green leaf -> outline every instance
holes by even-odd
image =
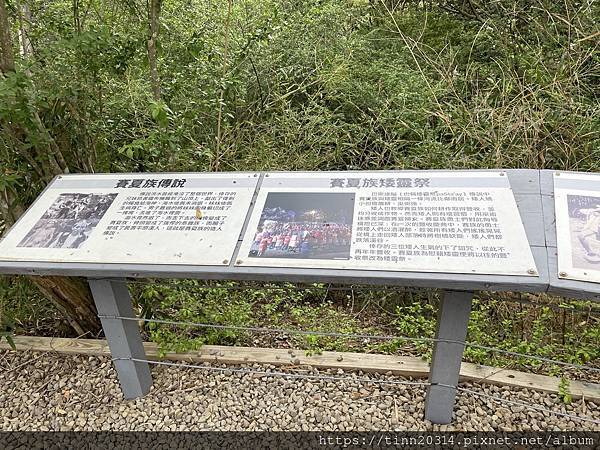
[[[150,111],[152,119],[155,120],[158,125],[163,128],[167,128],[169,124],[169,116],[172,112],[164,102],[152,102],[150,106]]]
[[[17,349],[13,339],[12,336],[8,335],[6,336],[5,336],[7,341],[13,350],[16,351]]]

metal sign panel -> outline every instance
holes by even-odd
[[[600,174],[572,173],[562,172],[554,174],[555,212],[556,222],[558,265],[558,278],[600,283]]]
[[[62,262],[220,265],[228,265],[236,246],[259,179],[258,174],[202,174],[182,173],[160,174],[145,173],[141,174],[69,175],[58,176],[0,243],[0,258],[4,260]]]
[[[351,269],[426,272],[537,276],[537,270],[506,172],[484,172],[394,171],[380,172],[270,173],[265,175],[235,265],[250,266]]]

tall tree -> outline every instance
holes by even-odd
[[[148,59],[149,63],[151,84],[153,97],[155,101],[161,101],[161,90],[160,81],[157,64],[157,45],[160,26],[160,13],[162,2],[162,0],[148,0],[148,39],[147,43]]]
[[[20,158],[28,165],[32,176],[37,178],[42,184],[51,180],[54,176],[70,172],[67,160],[61,149],[46,127],[33,103],[28,101],[27,89],[33,83],[27,72],[19,72],[15,60],[10,22],[5,0],[0,0],[0,83],[6,83],[13,91],[13,96],[19,99],[14,114],[8,109],[3,110],[4,114],[0,116],[0,128],[2,132],[0,144],[7,154],[15,153],[15,158]],[[73,329],[80,334],[90,332],[95,333],[100,330],[100,324],[90,290],[85,280],[77,278],[50,276],[46,277],[30,277],[32,281],[49,300],[57,306]],[[11,227],[23,213],[26,205],[11,182],[10,173],[6,170],[0,177],[0,216],[6,228]],[[26,29],[23,23],[20,23],[21,45],[24,57],[30,57],[32,49],[28,39],[22,36]]]
[[[0,1],[0,70],[3,74],[15,70],[12,46],[12,40],[6,6],[4,0]]]

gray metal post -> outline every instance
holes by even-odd
[[[149,392],[152,383],[152,379],[148,363],[135,361],[130,358],[147,359],[145,354],[139,329],[136,321],[109,318],[101,318],[102,326],[105,334],[114,363],[124,398],[131,399],[142,396]],[[135,317],[129,292],[125,280],[112,280],[88,279],[98,312],[99,316],[106,316]]]
[[[425,418],[433,423],[440,424],[446,424],[451,423],[456,394],[456,389],[447,386],[457,386],[464,347],[464,344],[449,342],[435,342],[429,378],[431,384],[428,388],[425,406]],[[440,304],[436,336],[439,339],[464,342],[466,337],[472,302],[473,292],[453,291],[444,291]]]

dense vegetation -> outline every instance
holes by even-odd
[[[392,11],[392,3],[317,0],[165,1],[162,5],[157,49],[160,96],[154,96],[147,49],[148,21],[145,2],[53,1],[6,1],[12,26],[16,71],[3,76],[0,93],[0,117],[4,127],[2,137],[2,185],[27,202],[36,196],[46,180],[33,168],[47,164],[43,153],[30,151],[54,140],[71,171],[301,169],[475,167],[526,167],[595,170],[600,159],[599,61],[597,25],[600,8],[595,2],[562,2],[519,0],[494,1],[481,6],[463,1],[434,3],[425,9],[407,1]],[[15,122],[25,130],[16,137],[5,127]],[[28,5],[27,18],[18,6]]]
[[[592,0],[560,2],[545,0],[435,0],[420,2],[405,0],[138,0],[115,1],[83,0],[0,0],[0,230],[13,222],[53,176],[62,172],[284,170],[518,167],[598,170],[600,158],[600,5]],[[299,298],[258,290],[232,296],[219,289],[198,296],[189,284],[181,283],[175,298],[171,286],[140,290],[137,296],[143,311],[153,309],[184,319],[279,323],[266,313],[271,309],[296,326],[327,324],[332,328],[363,329],[354,311],[347,312],[347,295],[322,297],[308,290]],[[498,341],[510,348],[564,356],[576,361],[597,360],[600,331],[597,315],[570,313],[570,321],[560,311],[537,309],[524,319],[522,309],[487,302],[477,309],[480,330],[493,325]],[[56,332],[56,317],[64,315],[69,321],[62,333],[97,331],[98,324],[76,315],[63,292],[76,292],[84,305],[90,295],[72,281],[50,280],[38,285],[54,306],[40,298],[25,279],[4,278],[0,285],[2,308],[26,328],[50,326]],[[424,317],[428,328],[435,309],[427,298],[397,294],[393,297],[358,293],[357,304],[386,308],[386,325],[405,334],[429,332],[407,318]],[[238,334],[203,333],[201,341],[247,342]],[[182,338],[165,327],[148,330],[156,340],[172,343]],[[214,312],[214,301],[226,299],[241,309],[229,315]],[[332,320],[303,323],[293,319],[299,304],[305,309],[299,317],[328,317]],[[489,333],[471,331],[475,340],[489,338]],[[522,322],[526,328],[518,332],[512,329]],[[336,345],[319,341],[319,347]]]

